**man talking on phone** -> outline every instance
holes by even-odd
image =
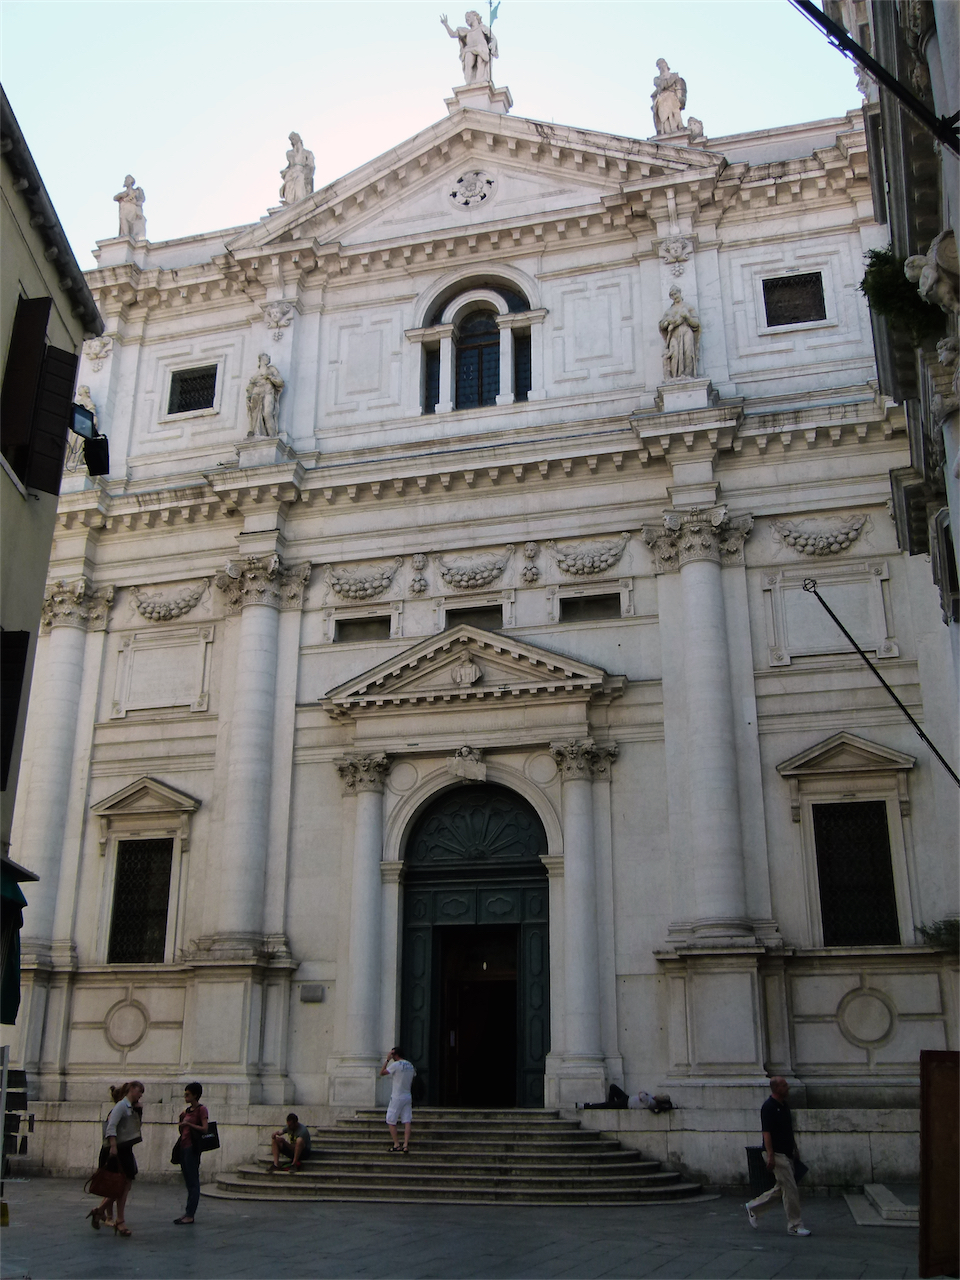
[[[404,1058],[400,1046],[395,1046],[388,1055],[380,1074],[382,1076],[388,1075],[392,1077],[392,1093],[386,1116],[386,1120],[392,1140],[391,1153],[408,1153],[412,1120],[412,1081],[416,1074],[413,1064]],[[398,1140],[397,1123],[404,1124],[404,1141],[402,1147]]]

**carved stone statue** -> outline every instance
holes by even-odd
[[[72,431],[69,431],[63,467],[64,474],[76,474],[84,464],[83,444],[85,439]],[[97,412],[88,385],[82,385],[78,387],[74,402],[90,411],[93,416],[94,429],[99,430]]]
[[[659,322],[659,328],[665,344],[663,359],[664,380],[671,381],[696,377],[701,329],[700,321],[692,307],[683,301],[681,289],[674,285],[669,292],[671,304]]]
[[[449,26],[446,15],[442,15],[440,21],[451,38],[458,39],[460,46],[460,54],[465,84],[484,83],[492,81],[490,59],[498,57],[498,46],[496,37],[492,33],[490,27],[483,23],[479,12],[471,10],[465,14],[466,26],[453,29]]]
[[[920,296],[928,303],[939,307],[948,314],[960,315],[960,278],[958,274],[958,257],[956,241],[953,230],[949,228],[942,232],[932,241],[926,254],[908,257],[904,265],[904,272],[908,280],[917,284]]]
[[[285,385],[284,381],[276,367],[271,364],[268,354],[263,353],[258,356],[258,368],[247,384],[246,399],[249,423],[248,437],[269,437],[278,435],[278,402]]]
[[[313,153],[305,148],[299,133],[293,132],[288,136],[292,148],[286,152],[287,165],[281,174],[283,184],[280,191],[280,197],[283,204],[292,205],[303,199],[314,191],[315,158]]]
[[[114,196],[114,201],[119,204],[119,227],[118,236],[135,239],[146,239],[146,223],[143,211],[145,196],[143,189],[135,185],[135,178],[129,174],[125,177],[123,190]]]
[[[666,61],[662,58],[657,61],[659,73],[654,79],[655,90],[651,95],[653,116],[656,135],[678,133],[684,129],[681,112],[686,106],[687,91],[685,81],[676,73],[671,71]]]

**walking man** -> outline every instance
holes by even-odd
[[[788,1082],[782,1077],[773,1077],[770,1083],[771,1095],[761,1107],[761,1124],[767,1167],[776,1180],[776,1185],[758,1197],[748,1202],[745,1207],[750,1224],[755,1229],[758,1225],[758,1216],[770,1208],[777,1197],[782,1197],[787,1220],[787,1230],[789,1235],[808,1236],[812,1233],[802,1223],[799,1194],[796,1183],[793,1162],[798,1155],[792,1127],[791,1113],[786,1101],[789,1091]]]
[[[390,1052],[380,1073],[381,1076],[388,1075],[392,1077],[392,1093],[386,1116],[386,1120],[392,1140],[391,1153],[408,1153],[412,1120],[412,1082],[416,1072],[413,1064],[404,1058],[400,1046],[395,1046]],[[404,1141],[402,1146],[398,1143],[397,1123],[404,1123]]]

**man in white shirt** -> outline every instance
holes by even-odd
[[[412,1082],[416,1072],[413,1064],[404,1058],[400,1046],[395,1046],[390,1052],[380,1073],[381,1076],[388,1075],[392,1077],[392,1093],[386,1116],[386,1120],[393,1144],[390,1151],[408,1153],[412,1120]],[[402,1146],[398,1143],[397,1123],[404,1123],[404,1142]]]

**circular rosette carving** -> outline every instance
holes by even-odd
[[[456,208],[475,208],[490,202],[491,197],[496,189],[496,180],[492,175],[480,170],[463,172],[454,182],[448,192],[448,198]]]
[[[418,821],[409,841],[405,861],[411,866],[431,866],[444,863],[456,865],[484,863],[534,862],[547,853],[544,828],[537,814],[525,799],[506,788],[490,785],[473,785],[445,793]]]

